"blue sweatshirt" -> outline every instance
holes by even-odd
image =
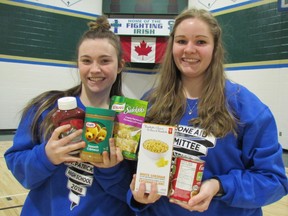
[[[223,138],[218,138],[214,147],[208,149],[208,154],[200,157],[205,161],[205,167],[203,177],[203,181],[212,177],[218,177],[224,189],[224,195],[213,198],[208,209],[202,213],[195,211],[191,212],[183,208],[176,204],[169,203],[169,199],[163,196],[153,204],[147,205],[139,204],[133,198],[130,190],[127,194],[127,200],[133,210],[140,216],[173,216],[177,215],[182,216],[229,216],[233,215],[242,216],[261,216],[262,212],[261,207],[272,203],[280,199],[288,193],[288,183],[282,158],[282,149],[278,139],[276,124],[273,116],[269,108],[260,101],[256,96],[241,85],[226,81],[226,96],[229,104],[233,109],[240,120],[238,137],[236,138],[233,134],[229,134]],[[191,117],[196,117],[197,111],[194,115],[189,115],[187,110],[180,122],[181,125],[187,125]],[[190,103],[192,100],[187,99]]]
[[[62,164],[55,166],[48,159],[45,150],[46,140],[42,140],[41,143],[34,143],[30,134],[31,116],[33,116],[33,108],[29,113],[22,118],[14,138],[13,145],[5,154],[6,163],[8,167],[19,182],[26,188],[30,190],[23,207],[21,215],[28,216],[46,216],[80,215],[113,216],[117,215],[126,216],[130,216],[134,215],[130,209],[126,202],[126,195],[132,178],[133,170],[133,162],[129,161],[124,161],[112,168],[97,168],[88,163],[72,163]],[[85,109],[79,98],[77,98],[78,107]],[[47,114],[48,110],[42,114],[40,120],[44,119]]]

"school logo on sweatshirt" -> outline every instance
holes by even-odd
[[[215,146],[216,142],[216,138],[212,135],[208,135],[205,130],[196,127],[190,126],[178,125],[175,132],[175,136],[173,150],[173,155],[176,156],[180,156],[195,159],[199,158],[201,156],[207,156],[209,148],[213,148]]]
[[[92,164],[86,163],[74,162],[72,163],[66,163],[67,167],[65,175],[68,177],[67,188],[70,190],[69,195],[69,199],[71,202],[70,210],[73,210],[73,208],[79,205],[81,197],[86,196],[87,188],[91,186],[93,182],[93,173],[94,169]]]

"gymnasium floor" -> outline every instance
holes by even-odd
[[[0,173],[1,171],[0,178],[0,216],[19,216],[25,199],[27,195],[28,191],[21,186],[15,179],[7,168],[3,155],[4,153],[12,144],[13,135],[5,134],[7,135],[0,135]],[[288,216],[288,196],[286,196],[277,202],[267,206],[263,207],[263,216]],[[286,168],[286,173],[288,176],[288,152],[286,149],[283,154],[283,158]]]

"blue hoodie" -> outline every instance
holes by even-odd
[[[240,122],[238,136],[237,138],[232,133],[222,138],[218,138],[214,147],[209,149],[207,155],[201,156],[201,159],[205,161],[205,167],[203,177],[203,181],[212,177],[218,177],[224,189],[224,196],[215,196],[212,200],[208,209],[201,213],[195,211],[191,212],[175,204],[170,203],[168,198],[163,196],[153,204],[145,205],[137,203],[133,198],[130,190],[127,194],[127,200],[131,208],[136,212],[138,216],[173,216],[177,215],[186,216],[229,216],[233,215],[242,216],[261,216],[262,212],[261,207],[272,203],[280,199],[288,193],[288,183],[282,158],[282,148],[278,141],[277,128],[274,118],[269,108],[265,105],[252,93],[243,86],[227,81],[225,89],[228,104],[234,111]],[[191,117],[187,110],[180,122],[181,125],[187,125]],[[192,117],[196,117],[197,113],[195,111]]]
[[[26,188],[30,190],[23,207],[21,215],[26,216],[46,216],[80,215],[113,216],[117,215],[130,216],[134,215],[126,202],[126,195],[132,178],[134,162],[130,161],[124,161],[112,168],[97,168],[88,163],[72,163],[62,164],[55,166],[49,161],[45,152],[45,146],[47,141],[43,140],[39,143],[33,143],[30,132],[31,118],[34,114],[32,108],[27,115],[22,118],[14,138],[13,145],[5,154],[6,163],[8,167],[19,182]],[[78,96],[77,98],[78,107],[85,109]],[[46,111],[40,116],[41,121],[53,107]]]

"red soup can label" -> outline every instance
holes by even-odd
[[[189,159],[178,157],[177,158],[176,156],[174,165],[172,169],[172,176],[170,188],[170,193],[169,197],[179,201],[186,202],[188,202],[191,197],[197,194],[198,194],[201,184],[204,168],[205,162],[199,159]]]

